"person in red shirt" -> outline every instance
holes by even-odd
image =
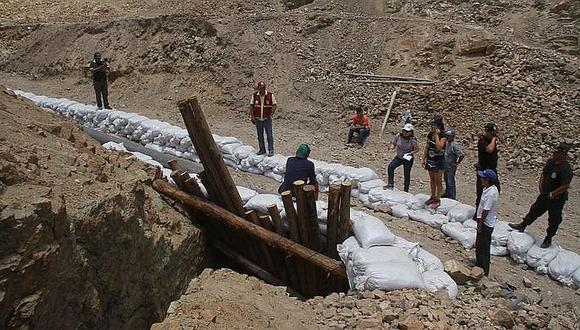
[[[370,128],[371,128],[368,116],[364,114],[361,106],[359,106],[356,111],[356,115],[352,117],[349,130],[348,137],[347,145],[350,145],[352,142],[354,132],[358,132],[358,144],[357,148],[362,148],[366,139],[370,133]]]

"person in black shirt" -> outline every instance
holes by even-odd
[[[108,64],[108,59],[102,59],[100,53],[96,52],[93,59],[90,64],[90,70],[93,75],[93,84],[96,96],[97,107],[102,110],[103,104],[105,109],[111,109],[109,105],[108,98],[107,74]]]
[[[510,223],[509,227],[523,232],[527,226],[531,225],[535,220],[547,211],[548,213],[548,223],[547,234],[541,246],[543,248],[547,248],[551,246],[551,241],[562,221],[562,211],[565,203],[568,198],[568,191],[573,175],[572,169],[567,159],[567,153],[571,147],[565,143],[560,143],[556,148],[551,159],[549,159],[543,169],[539,182],[539,195],[534,203],[532,204],[528,213],[523,219],[522,223],[516,224]]]
[[[292,190],[293,182],[300,180],[304,181],[306,184],[315,186],[315,193],[318,195],[319,188],[316,176],[314,163],[307,159],[311,151],[307,144],[300,144],[296,153],[296,157],[289,157],[286,164],[286,170],[283,181],[278,190],[279,193],[290,190]],[[292,196],[295,196],[294,192]]]
[[[445,136],[445,131],[443,123],[443,118],[437,114],[432,118],[432,129],[428,136],[428,142],[425,148],[423,159],[424,168],[429,172],[431,195],[429,199],[424,203],[427,205],[431,205],[432,208],[438,208],[440,204],[440,199],[442,192],[442,175],[445,168],[445,147],[447,140]]]
[[[491,169],[497,174],[498,153],[497,144],[497,126],[493,123],[488,123],[485,127],[485,133],[479,138],[477,147],[478,151],[478,163],[474,164],[476,171],[483,171],[487,169]],[[477,177],[476,182],[476,209],[478,208],[483,190],[482,182]],[[499,176],[495,184],[499,192],[501,191],[500,187]]]

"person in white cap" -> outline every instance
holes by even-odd
[[[414,155],[418,149],[417,139],[414,137],[413,124],[407,123],[403,127],[401,132],[395,135],[393,140],[388,149],[389,152],[396,151],[396,155],[388,166],[387,172],[388,178],[387,189],[392,189],[394,186],[394,175],[395,169],[402,165],[404,168],[404,191],[408,192],[410,184],[411,171],[414,159]]]

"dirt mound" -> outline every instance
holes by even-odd
[[[0,323],[7,328],[80,328],[143,328],[162,318],[170,301],[176,298],[204,264],[205,250],[200,230],[192,225],[189,220],[167,205],[155,191],[147,185],[157,173],[155,169],[145,165],[132,156],[104,150],[74,125],[12,96],[2,88],[0,95],[0,118],[3,124],[0,149],[0,259]]]

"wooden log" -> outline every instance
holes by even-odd
[[[357,73],[350,73],[346,72],[348,73],[344,73],[345,75],[359,77],[363,77],[381,79],[390,79],[401,80],[422,81],[426,81],[431,82],[431,80],[426,78],[421,78],[404,76],[382,75],[369,74]]]
[[[327,215],[327,246],[326,253],[330,258],[338,259],[338,255],[337,251],[336,246],[338,242],[338,230],[340,207],[340,195],[341,189],[339,185],[331,185],[329,188],[328,206]]]
[[[179,170],[173,170],[170,175],[170,176],[178,187],[183,190],[184,190],[184,181],[182,180],[181,173]]]
[[[273,262],[270,251],[265,243],[259,240],[254,244],[255,251],[257,251],[257,255],[256,262],[263,265],[266,269],[272,272],[275,268],[274,262]],[[245,218],[254,225],[262,227],[260,221],[259,217],[255,210],[250,210],[245,212]],[[248,235],[246,235],[248,243],[251,240]]]
[[[178,162],[178,160],[174,158],[166,162],[168,163],[168,167],[172,170],[180,170]]]
[[[274,230],[277,233],[282,236],[285,236],[283,223],[281,217],[280,218],[280,213],[278,209],[276,204],[272,204],[268,206],[268,211],[273,224]]]
[[[247,221],[223,208],[206,201],[198,197],[190,195],[178,189],[174,186],[162,180],[155,180],[153,186],[157,191],[170,198],[175,199],[188,206],[193,208],[207,217],[199,219],[202,221],[217,221],[269,244],[274,247],[289,254],[297,257],[309,264],[329,272],[332,277],[343,282],[347,280],[345,270],[341,262],[332,259],[317,252],[307,248]]]
[[[205,197],[198,183],[194,178],[190,177],[184,181],[185,189],[185,191],[191,194],[201,198],[205,198]]]
[[[298,228],[296,211],[294,207],[294,203],[293,203],[291,191],[285,191],[281,194],[286,214],[289,230],[290,239],[297,243],[301,243],[299,230]]]
[[[357,82],[363,83],[367,83],[388,84],[402,84],[421,85],[432,85],[435,83],[428,81],[414,81],[384,80],[359,80]]]
[[[351,183],[348,181],[346,181],[341,184],[340,202],[339,231],[338,240],[341,242],[350,236],[351,231],[350,214]]]
[[[191,140],[206,172],[211,182],[207,183],[217,186],[216,192],[220,197],[221,205],[228,210],[240,216],[244,216],[244,210],[240,196],[233,180],[230,175],[211,133],[210,129],[206,121],[205,116],[198,103],[197,98],[195,98],[179,101],[178,106],[183,118]],[[206,182],[203,184],[207,187]]]
[[[261,215],[260,217],[259,215],[259,220],[260,224],[262,227],[274,232],[274,228],[270,219],[269,215]]]
[[[219,194],[218,189],[214,185],[211,180],[211,179],[205,171],[201,171],[198,175],[207,192],[208,192],[208,199],[219,205],[223,205],[224,203],[221,199],[221,195]]]
[[[384,119],[379,137],[381,139],[384,132],[384,130],[388,121],[388,118],[391,112],[397,92],[397,90],[394,90],[391,96],[391,97],[387,112]]]
[[[293,183],[293,191],[295,195],[296,201],[297,217],[296,215],[298,229],[300,233],[300,243],[305,246],[309,247],[310,243],[308,233],[307,216],[308,218],[307,204],[305,192],[302,189],[305,183],[303,180],[298,180]]]
[[[277,286],[283,286],[286,284],[284,282],[243,256],[239,254],[225,244],[220,241],[216,240],[211,240],[210,245],[228,258],[232,261],[240,266],[246,270],[252,275],[270,284]]]
[[[303,187],[306,198],[306,205],[307,211],[306,224],[308,232],[309,242],[310,245],[308,247],[316,251],[321,252],[322,250],[320,235],[319,223],[316,204],[316,198],[315,187],[311,185],[307,185]]]

